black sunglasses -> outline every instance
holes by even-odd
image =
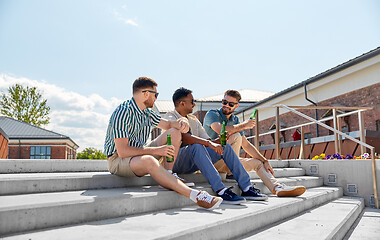
[[[189,101],[191,102],[189,103],[194,104],[195,102],[195,100],[193,99]],[[180,101],[186,102],[188,100],[182,100]]]
[[[233,107],[237,104],[239,103],[231,102],[228,101],[224,99],[223,98],[222,103],[223,105],[227,105],[227,103],[229,107]]]
[[[159,93],[154,91],[148,90],[144,90],[141,92],[147,92],[154,93],[155,94],[155,98],[158,98]]]

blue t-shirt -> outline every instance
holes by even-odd
[[[228,120],[224,114],[223,115],[222,108],[221,108],[217,110],[212,110],[208,111],[204,118],[203,125],[204,128],[211,139],[215,139],[218,138],[219,134],[220,133],[216,133],[211,127],[211,123],[218,122],[222,124],[224,120],[226,122],[226,126],[231,126],[240,123],[239,118],[233,114],[231,116]],[[242,130],[239,134],[244,135],[243,131]]]

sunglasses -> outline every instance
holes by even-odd
[[[154,93],[155,94],[155,98],[158,98],[159,93],[154,91],[148,90],[144,90],[141,92],[147,92]]]
[[[231,102],[228,101],[224,99],[223,98],[222,103],[223,105],[227,105],[227,103],[229,107],[233,107],[239,103]]]
[[[191,102],[189,103],[194,104],[195,102],[195,100],[193,99],[189,101]],[[188,100],[182,100],[180,101],[186,102]]]

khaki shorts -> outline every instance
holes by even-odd
[[[117,153],[116,151],[114,154],[108,157],[107,156],[108,168],[109,172],[118,176],[125,177],[136,177],[135,173],[131,170],[130,165],[130,160],[134,157],[120,158]],[[153,147],[157,146],[157,143],[154,139],[152,142],[147,145],[149,147]],[[159,159],[162,157],[160,156],[153,156],[157,159]]]

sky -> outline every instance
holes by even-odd
[[[117,104],[132,97],[131,87],[134,80],[141,76],[151,77],[158,82],[159,100],[170,100],[175,89],[182,87],[192,89],[195,99],[223,93],[227,89],[251,89],[278,92],[380,46],[380,0],[285,0],[249,1],[199,0],[194,1],[156,0],[127,1],[119,0],[0,0],[0,92],[6,92],[8,87],[16,83],[38,87],[51,108],[51,122],[45,128],[68,136],[80,146],[79,151],[87,147],[102,149],[109,118]]]

